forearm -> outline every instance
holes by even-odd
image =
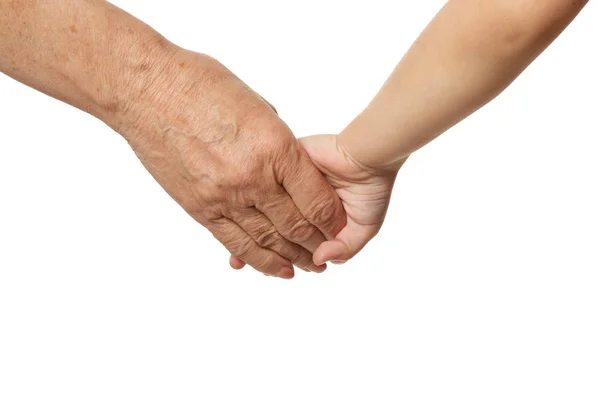
[[[371,103],[339,137],[349,153],[360,162],[369,166],[395,168],[407,156],[436,137],[491,100],[509,85],[565,28],[585,5],[586,1],[547,0],[503,0],[491,1],[469,0],[450,0],[416,41]]]
[[[32,0],[0,0],[0,71],[27,85],[92,114],[114,127],[119,124],[125,113],[131,111],[131,101],[148,89],[167,55],[173,51],[173,46],[149,27],[125,12],[107,2],[99,0],[48,0],[43,2]]]

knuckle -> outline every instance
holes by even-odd
[[[277,167],[281,180],[297,180],[301,175],[300,161],[301,155],[297,148],[296,142],[290,142],[286,141],[280,143],[280,147],[276,153],[275,163]]]
[[[193,218],[201,224],[205,226],[212,222],[219,221],[223,216],[221,211],[219,210],[208,207],[201,210],[188,212]]]
[[[337,223],[335,218],[336,214],[336,203],[335,198],[331,198],[321,198],[314,202],[310,208],[310,210],[308,213],[308,219],[316,225],[321,226],[331,226]]]
[[[286,231],[284,235],[288,240],[298,243],[302,243],[308,241],[311,237],[316,231],[315,227],[308,223],[306,220],[302,219],[290,225],[290,226]]]
[[[251,255],[254,248],[253,243],[249,240],[240,240],[234,242],[229,245],[234,255],[242,259],[247,259]]]
[[[270,248],[275,246],[279,242],[280,242],[282,237],[280,235],[276,230],[272,229],[267,230],[263,231],[257,236],[256,241],[261,247],[266,247]]]
[[[289,260],[294,264],[301,266],[305,266],[309,264],[308,259],[305,250],[298,248],[298,249],[293,251],[290,255],[290,259]]]

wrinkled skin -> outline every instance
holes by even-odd
[[[345,228],[336,235],[335,239],[327,241],[320,245],[313,257],[314,262],[319,264],[329,261],[333,263],[342,263],[354,257],[379,231],[384,221],[388,207],[397,173],[397,169],[391,170],[377,170],[358,163],[348,152],[344,146],[340,135],[318,135],[299,139],[317,167],[323,174],[343,203],[347,216],[347,222]],[[243,261],[232,256],[230,262],[234,268],[243,268]],[[398,170],[404,162],[403,161],[397,166]]]
[[[209,229],[231,254],[265,274],[288,279],[294,276],[293,264],[307,271],[323,272],[326,265],[312,263],[312,254],[325,240],[338,234],[347,222],[341,202],[333,189],[325,180],[287,126],[270,105],[216,60],[201,54],[178,50],[166,64],[153,83],[136,102],[136,122],[120,128],[145,167],[167,192],[196,220]]]

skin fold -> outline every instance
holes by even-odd
[[[332,239],[341,231],[347,220],[341,201],[286,125],[277,115],[274,108],[219,62],[205,55],[183,49],[169,42],[148,26],[107,2],[98,0],[0,0],[0,71],[23,83],[96,116],[124,137],[148,171],[185,211],[208,229],[234,255],[267,275],[288,279],[294,276],[293,264],[306,271],[322,272],[326,266],[312,261],[314,251],[327,239]]]
[[[335,238],[320,245],[313,257],[315,264],[330,261],[340,263],[351,259],[377,234],[383,222],[397,174],[409,155],[429,142],[496,97],[559,35],[584,7],[587,1],[545,0],[450,0],[417,39],[372,101],[339,135],[306,137],[301,142],[317,166],[341,198],[348,217],[346,226]],[[230,263],[236,268],[244,267],[242,261],[233,257]]]
[[[566,28],[588,2],[583,0],[450,0],[420,35],[370,104],[340,134],[308,137],[299,142],[270,105],[217,60],[178,47],[135,18],[103,0],[0,0],[0,71],[36,89],[79,108],[99,118],[125,138],[149,172],[184,210],[213,233],[231,253],[230,265],[239,270],[247,263],[266,274],[290,279],[294,274],[293,264],[307,271],[322,272],[327,261],[340,263],[351,259],[377,234],[385,218],[397,174],[408,156],[495,98]]]

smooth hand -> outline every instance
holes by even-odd
[[[379,231],[384,221],[398,169],[388,170],[376,170],[360,164],[346,151],[341,135],[318,135],[301,139],[302,144],[315,164],[331,185],[343,203],[347,216],[347,224],[334,239],[323,243],[314,254],[313,260],[318,263],[330,261],[334,263],[341,263],[350,259],[360,251]]]
[[[342,204],[335,192],[322,176],[284,122],[277,115],[271,106],[216,60],[201,54],[178,50],[165,59],[155,78],[140,95],[128,104],[126,116],[114,124],[130,144],[143,164],[166,191],[196,220],[208,228],[230,253],[265,274],[290,279],[294,274],[293,264],[307,271],[322,272],[325,268],[324,262],[313,264],[312,255],[324,241],[337,235],[345,225],[346,218]]]

